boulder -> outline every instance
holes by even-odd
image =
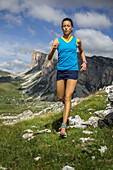
[[[113,127],[113,112],[112,112],[108,114],[107,114],[104,119],[99,119],[98,122],[99,127],[102,128],[106,126],[111,127]]]

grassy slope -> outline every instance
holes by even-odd
[[[10,75],[10,73],[5,71],[0,70],[0,76],[6,76]]]
[[[68,137],[65,139],[60,139],[57,133],[58,129],[60,126],[62,118],[62,113],[57,114],[51,113],[42,115],[34,119],[28,121],[24,121],[16,124],[12,126],[0,126],[0,165],[9,168],[13,170],[22,170],[49,169],[47,170],[61,169],[67,165],[74,167],[78,170],[85,169],[83,170],[92,169],[100,169],[104,170],[109,169],[113,169],[113,140],[112,136],[113,130],[106,128],[102,129],[90,127],[87,127],[86,130],[90,130],[94,133],[89,135],[83,133],[83,129],[78,129],[74,128],[67,131]],[[105,100],[107,97],[104,92],[99,92],[94,94],[91,98],[82,102],[76,106],[72,108],[71,115],[72,116],[79,114],[82,119],[87,120],[90,116],[94,115],[94,111],[101,110],[106,108]],[[37,130],[32,128],[33,131],[40,130],[47,128],[51,129],[53,131],[49,134],[45,133],[46,134],[39,134],[35,136],[35,138],[29,141],[27,139],[23,139],[22,136],[24,133],[23,131],[27,129],[31,129],[31,125],[32,126],[37,126]],[[107,146],[107,150],[102,157],[98,150],[102,146]],[[19,101],[20,96],[19,92],[20,91],[16,90],[18,86],[10,84],[15,90],[15,96]],[[94,139],[93,141],[88,141],[83,144],[80,139],[82,137],[88,137],[88,136]],[[21,101],[18,105],[22,105],[24,109],[27,108],[23,105],[27,103],[25,103],[21,103]],[[88,109],[94,109],[90,115]],[[39,157],[41,158],[37,161],[35,161],[34,158]],[[7,92],[7,96],[12,98],[10,93]],[[16,109],[15,108],[9,109],[12,110],[12,114]],[[2,104],[4,103],[8,106],[11,104],[5,103],[6,99]],[[92,156],[96,156],[94,160],[92,160]],[[4,89],[6,93],[5,84]],[[8,111],[6,106],[6,112]],[[32,103],[28,103],[29,104],[33,105]],[[13,96],[14,98],[14,94],[12,92]],[[5,108],[3,109],[5,113]]]
[[[26,102],[26,98],[21,96],[21,91],[17,90],[21,87],[20,86],[19,82],[9,82],[7,83],[0,83],[0,115],[16,115],[23,112],[23,111],[28,110],[30,109],[31,111],[36,112],[41,110],[41,108],[37,109],[37,103],[41,103],[39,102],[34,102],[33,99],[31,99]]]

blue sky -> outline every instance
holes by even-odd
[[[80,39],[81,39],[85,54],[90,57],[94,55],[108,57],[113,58],[113,0],[31,0],[0,0],[0,69],[11,72],[22,72],[28,68],[31,61],[32,54],[32,50],[39,50],[44,53],[48,54],[53,41],[57,37],[61,36],[62,34],[61,26],[61,22],[64,17],[69,17],[73,19],[74,25],[73,35]]]

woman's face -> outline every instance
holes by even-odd
[[[64,21],[62,25],[62,28],[64,35],[68,35],[72,32],[73,28],[73,26],[72,26],[70,21]]]

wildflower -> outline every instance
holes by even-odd
[[[74,141],[73,139],[72,142],[76,143],[75,139]]]
[[[100,151],[101,155],[102,157],[103,155],[107,149],[107,147],[105,146],[101,146],[101,149],[97,149]]]
[[[92,160],[96,159],[95,158],[95,156],[92,156]]]
[[[34,158],[35,161],[37,161],[41,158],[39,157]]]

